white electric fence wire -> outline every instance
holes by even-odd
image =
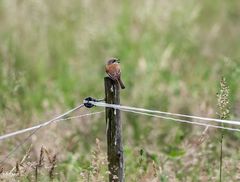
[[[24,129],[14,132],[1,136],[0,137],[0,141],[10,137],[24,133],[30,131],[41,128],[42,127],[46,126],[56,121],[61,120],[61,118],[62,118],[75,111],[84,106],[84,104],[82,104],[78,106],[58,116],[50,120],[38,125],[28,128]]]
[[[112,104],[108,104],[103,102],[99,102],[89,101],[89,103],[93,104],[93,105],[101,107],[105,107],[117,109],[123,109],[127,110],[143,112],[148,113],[162,114],[171,116],[175,116],[188,118],[200,120],[206,121],[210,121],[220,123],[222,123],[236,125],[240,126],[240,121],[232,120],[224,120],[212,118],[202,117],[190,115],[182,114],[167,112],[160,111],[156,110],[153,110],[141,108],[127,106]]]
[[[175,121],[185,123],[198,125],[202,126],[206,126],[207,128],[209,127],[221,129],[233,131],[237,131],[240,132],[240,129],[227,127],[215,125],[210,124],[206,123],[202,123],[194,121],[190,121],[181,119],[174,118],[166,116],[157,115],[155,114],[151,114],[143,112],[136,111],[123,109],[119,109],[125,112],[129,112],[137,114],[145,115],[148,116],[155,117],[163,119]]]
[[[101,113],[105,111],[91,113],[82,115],[65,118],[67,115],[79,109],[85,105],[83,104],[86,103],[90,103],[96,106],[103,107],[105,107],[117,109],[127,112],[149,116],[160,118],[168,120],[171,120],[184,123],[194,124],[202,126],[210,127],[228,130],[233,131],[239,131],[240,133],[240,129],[221,126],[200,122],[184,120],[183,119],[179,119],[166,116],[162,116],[162,114],[165,115],[181,117],[189,118],[198,120],[215,122],[220,123],[222,123],[234,125],[240,125],[240,121],[232,120],[224,120],[212,118],[202,117],[190,115],[174,113],[155,110],[126,106],[119,105],[113,104],[108,104],[104,102],[86,101],[84,100],[84,103],[70,110],[52,119],[41,124],[14,132],[1,136],[0,137],[0,141],[8,138],[13,136],[28,132],[34,130],[30,135],[11,152],[9,154],[5,159],[0,162],[1,163],[3,162],[14,152],[32,136],[37,130],[54,122],[64,121],[67,120],[79,118],[81,117],[93,115]],[[155,113],[153,114],[148,114],[150,113]]]
[[[42,127],[52,123],[55,122],[63,121],[68,120],[79,118],[81,118],[87,116],[99,114],[103,113],[104,111],[90,113],[88,114],[84,114],[77,116],[70,117],[66,118],[62,118],[64,117],[72,112],[73,112],[82,107],[84,106],[82,105],[79,106],[55,118],[51,120],[36,126],[29,128],[28,128],[24,130],[19,130],[22,132],[15,132],[2,136],[1,135],[2,140],[12,136],[18,135],[18,134],[33,130],[27,137],[10,152],[4,159],[0,161],[0,164],[4,163],[11,155],[15,152],[35,133]]]
[[[30,131],[34,130],[47,125],[51,123],[47,122],[46,122],[29,128],[28,128],[14,132],[1,136],[0,135],[0,140],[1,140],[17,135]],[[103,111],[99,111],[101,112],[97,112],[85,114],[71,117],[66,117],[68,118],[54,120],[52,123],[54,123],[62,121],[70,120],[80,118],[87,116],[89,116],[99,114],[105,112]]]

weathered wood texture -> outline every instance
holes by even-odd
[[[107,141],[108,149],[107,153],[108,157],[108,163],[109,161],[108,167],[110,172],[109,179],[110,182],[123,182],[124,180],[124,161],[123,156],[122,137],[121,133],[122,131],[122,127],[120,114],[120,110],[115,109],[111,108],[106,108],[106,112],[107,132]],[[105,89],[105,95],[106,103],[113,104],[120,104],[120,89],[119,84],[108,77],[104,77]]]

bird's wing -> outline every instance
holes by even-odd
[[[108,76],[113,80],[115,80],[113,76],[109,73],[107,71]]]

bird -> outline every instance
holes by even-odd
[[[121,88],[121,89],[125,89],[125,86],[121,79],[121,72],[120,63],[119,59],[115,58],[112,58],[108,60],[105,67],[106,72],[111,79],[115,81],[117,81]]]

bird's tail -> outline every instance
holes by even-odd
[[[125,89],[125,86],[122,81],[120,77],[118,80],[117,80],[120,85],[121,89]]]

